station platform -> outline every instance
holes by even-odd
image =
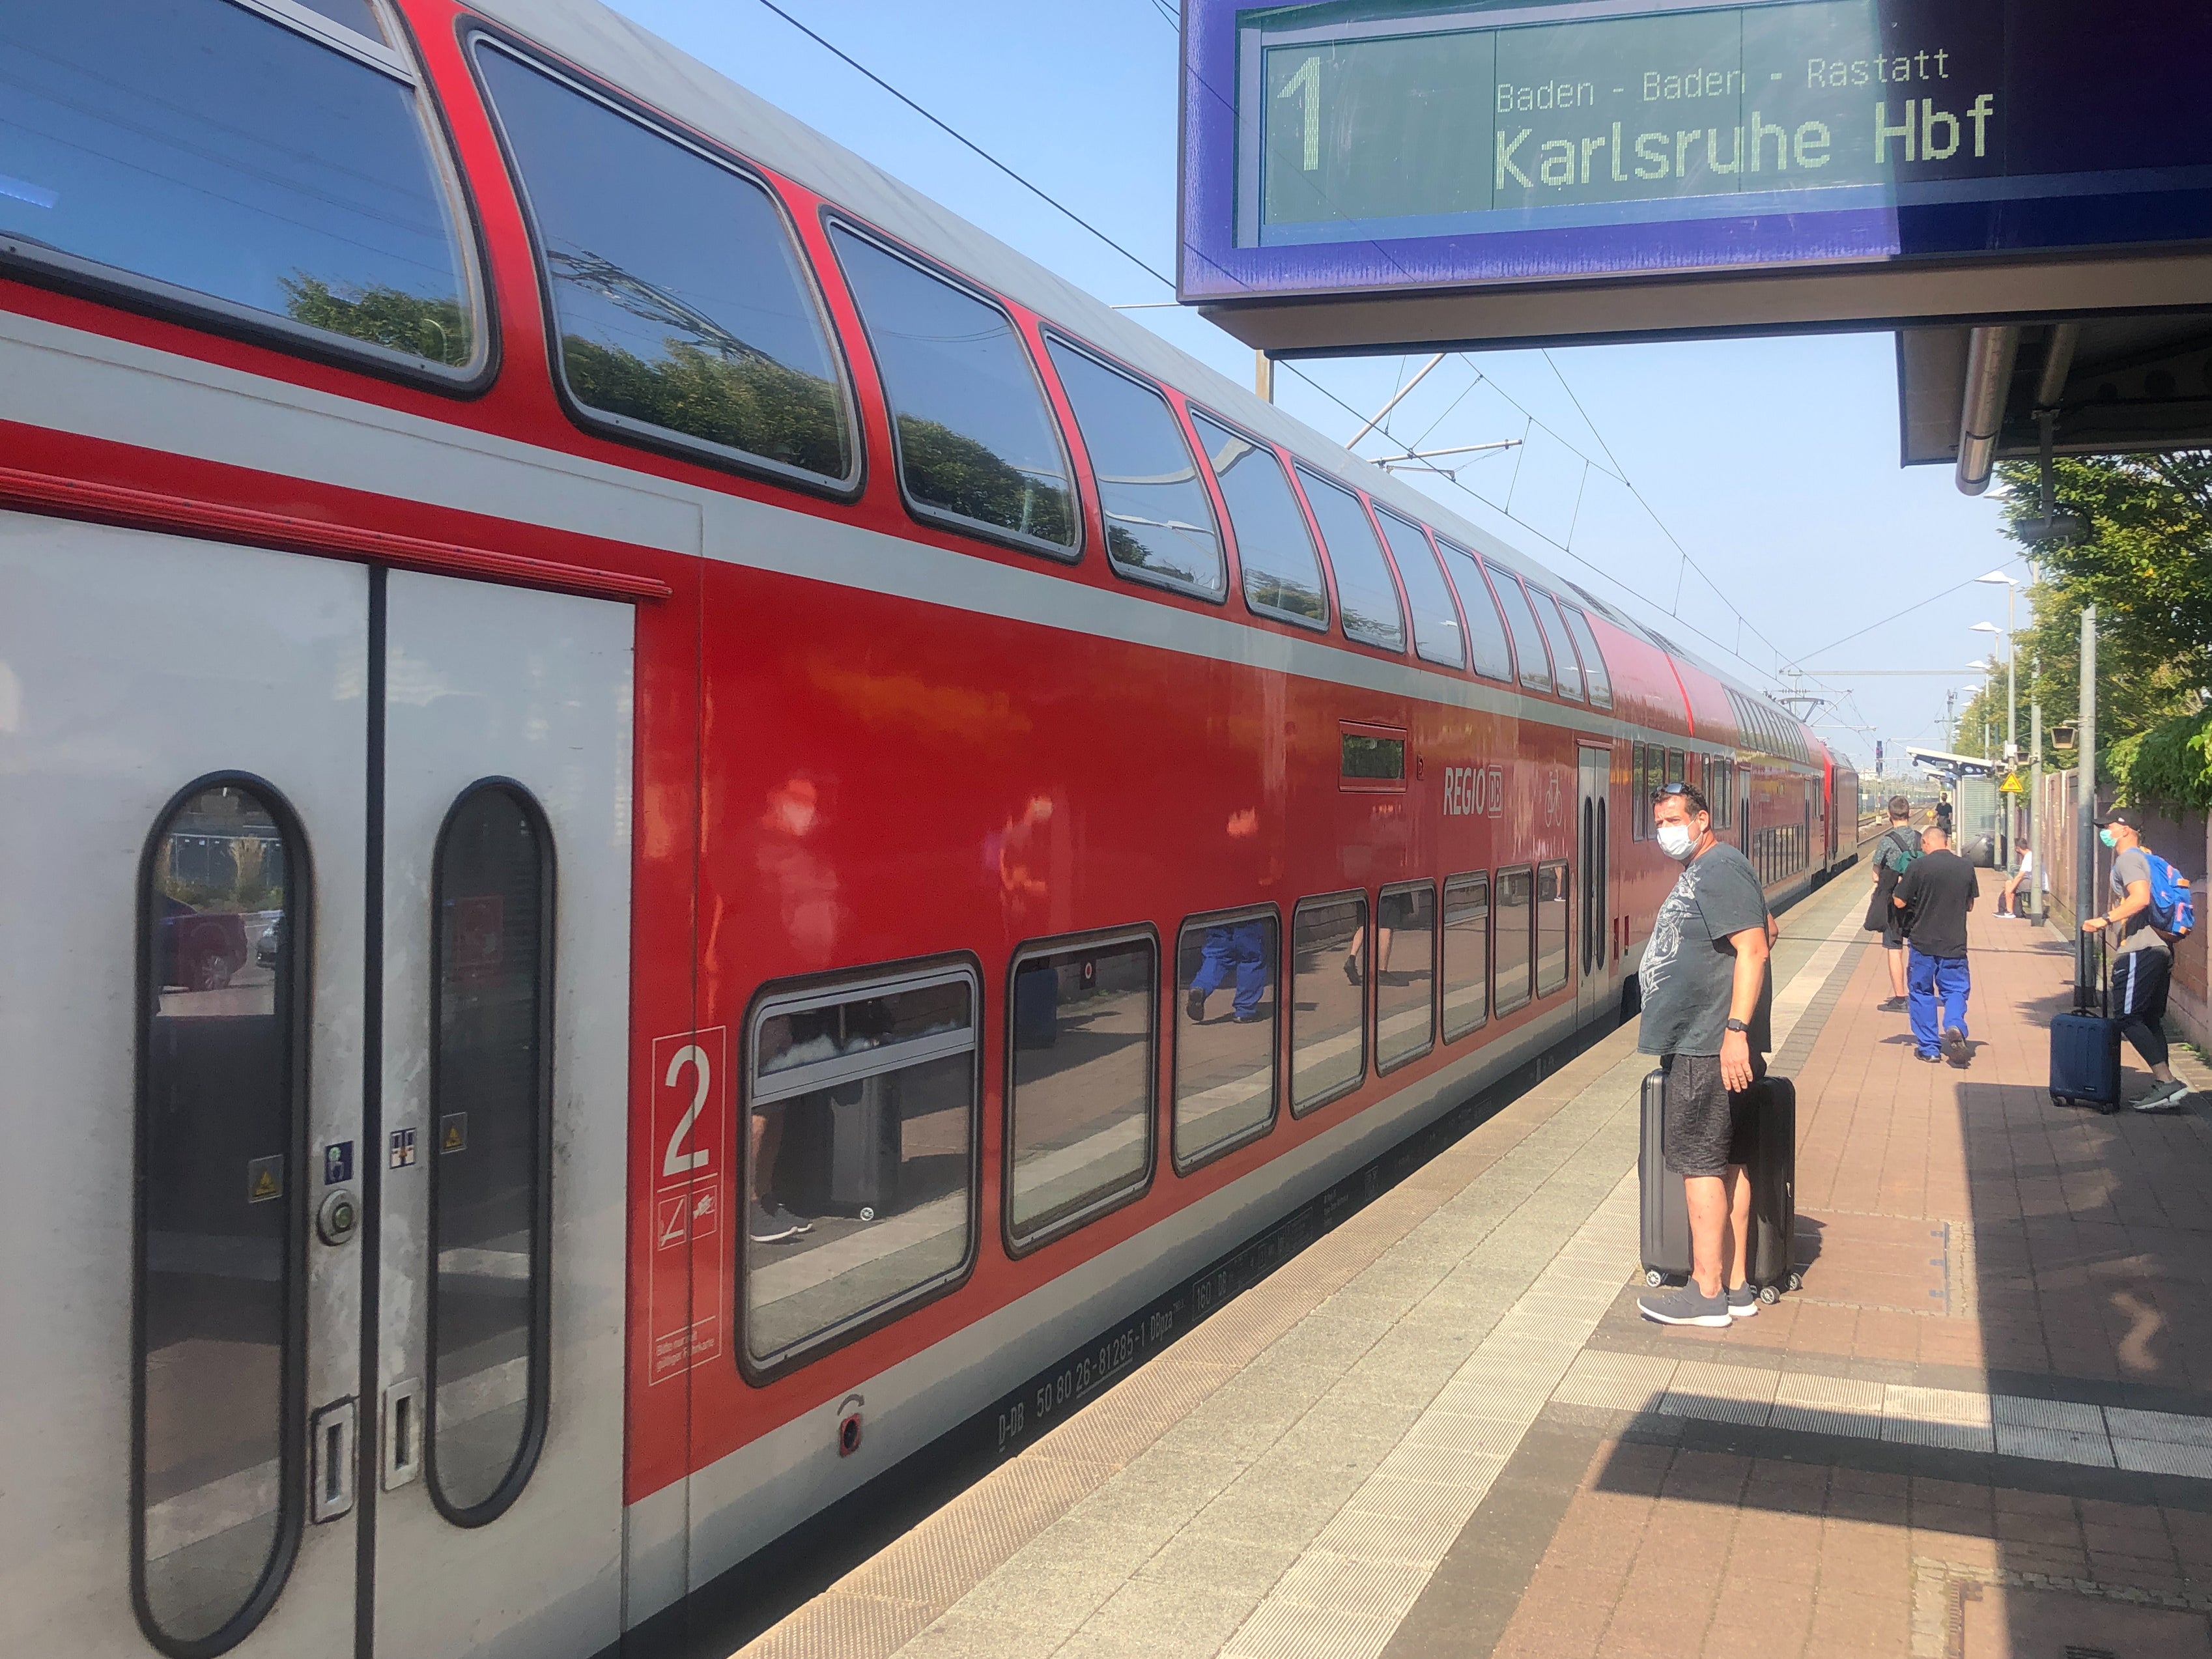
[[[1590,1048],[1090,1406],[743,1650],[745,1659],[1416,1659],[1419,1656],[1914,1656],[1916,1659],[2212,1654],[2212,1127],[2203,1094],[2169,1115],[2059,1109],[2046,1094],[2046,1019],[2067,1005],[2071,948],[2035,923],[1973,917],[1971,1068],[1916,1063],[1876,941],[1859,930],[1868,881],[1854,868],[1786,915],[1777,959],[1774,1069],[1799,1085],[1799,1291],[1726,1331],[1658,1328],[1637,1316],[1636,1158],[1640,1058],[1632,1024]],[[2185,1079],[2212,1086],[2189,1050],[2175,1053]]]

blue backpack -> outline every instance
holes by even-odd
[[[2150,920],[2154,927],[2170,940],[2178,940],[2193,931],[2194,919],[2193,896],[2189,884],[2171,863],[2144,848],[2150,873],[2149,884]]]

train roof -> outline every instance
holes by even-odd
[[[1556,592],[1571,592],[1609,621],[1745,696],[1765,696],[1591,594],[1386,471],[1368,462],[957,215],[597,0],[471,0],[476,9],[831,202],[1250,429],[1295,452],[1302,459]],[[1808,750],[1819,757],[1824,745],[1806,728]],[[1767,702],[1783,719],[1802,726],[1785,709]]]

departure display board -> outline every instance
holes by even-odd
[[[1186,13],[1183,296],[1198,301],[1856,262],[1981,258],[2212,240],[2212,8],[2184,0],[1776,0],[1720,6],[1573,0],[1238,6],[1231,0],[1188,0]]]

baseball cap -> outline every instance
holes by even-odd
[[[2113,825],[2123,825],[2140,835],[2144,832],[2141,814],[2133,809],[2121,808],[2112,810],[2095,818],[2094,823],[2100,828]]]

